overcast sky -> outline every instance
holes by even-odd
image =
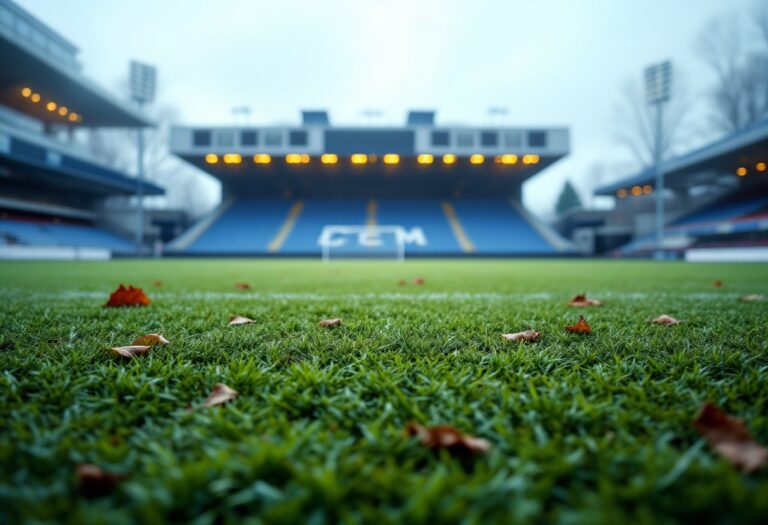
[[[754,5],[754,0],[466,0],[284,0],[269,2],[246,0],[16,0],[24,7],[78,46],[86,75],[112,90],[127,74],[128,61],[135,58],[158,66],[161,102],[176,105],[185,124],[232,124],[232,106],[250,106],[253,123],[297,123],[300,108],[328,108],[334,123],[365,123],[359,112],[369,107],[384,111],[380,123],[401,124],[409,108],[437,109],[439,123],[489,124],[488,108],[497,105],[510,110],[504,124],[519,126],[565,126],[571,129],[571,155],[525,184],[525,203],[538,214],[550,212],[564,179],[571,178],[581,191],[591,186],[590,169],[597,161],[628,169],[631,158],[614,140],[615,110],[624,85],[633,78],[640,82],[643,66],[670,58],[694,101],[703,98],[710,76],[694,49],[695,38],[709,19],[733,12],[747,13]],[[619,175],[612,170],[604,176],[606,181]]]

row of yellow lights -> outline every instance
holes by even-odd
[[[82,116],[75,112],[69,110],[66,106],[60,105],[51,100],[47,102],[45,106],[48,111],[57,114],[62,117],[66,117],[70,122],[77,123],[83,122]],[[29,99],[34,103],[39,103],[41,100],[41,94],[34,92],[30,87],[24,87],[21,91],[22,96]]]
[[[524,155],[520,160],[517,155],[507,154],[497,156],[494,162],[498,164],[511,165],[517,164],[519,160],[524,164],[529,165],[537,164],[540,160],[540,155]],[[307,164],[311,161],[309,154],[289,154],[284,157],[287,164]],[[366,164],[370,161],[375,163],[375,156],[364,154],[354,154],[350,156],[350,163],[357,165]],[[222,155],[221,160],[226,164],[239,164],[243,161],[240,154],[231,153]],[[255,164],[270,164],[272,160],[271,154],[257,154],[252,157]],[[385,154],[382,158],[384,164],[391,165],[399,164],[401,157],[397,154]],[[426,165],[434,164],[435,159],[432,154],[419,154],[416,159],[419,164]],[[320,158],[321,163],[332,165],[338,163],[339,157],[335,154],[323,154]],[[469,157],[470,164],[479,165],[485,163],[485,157],[480,154],[474,154]],[[448,165],[456,164],[458,157],[453,154],[442,155],[442,163]],[[209,164],[218,164],[221,158],[216,154],[210,153],[205,156],[205,162]]]
[[[653,190],[652,185],[646,185],[642,186],[636,185],[629,190],[621,188],[617,192],[617,197],[621,199],[625,198],[631,194],[633,196],[639,196],[645,194],[651,194]],[[755,170],[758,172],[766,172],[768,169],[768,165],[764,162],[758,162],[755,166]],[[748,174],[748,169],[743,166],[736,169],[736,176],[743,177]]]
[[[764,162],[758,162],[755,166],[755,170],[758,172],[764,172],[768,169],[768,165]],[[737,168],[736,173],[737,176],[742,177],[746,176],[748,173],[748,167],[742,166]]]
[[[621,188],[617,192],[617,197],[621,199],[625,198],[629,195],[635,196],[639,196],[645,194],[651,194],[653,191],[653,187],[650,185],[646,185],[642,186],[636,185],[629,190]]]

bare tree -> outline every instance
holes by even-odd
[[[640,79],[634,79],[625,84],[622,96],[615,110],[616,122],[614,135],[618,143],[626,147],[640,166],[647,167],[653,163],[655,147],[656,112],[654,107],[650,106],[643,95]],[[665,105],[663,116],[662,158],[666,158],[678,152],[683,143],[683,127],[691,105],[679,73],[675,79],[671,100]]]
[[[750,26],[745,25],[742,19],[735,15],[710,21],[704,28],[699,37],[696,46],[699,55],[710,68],[715,77],[715,84],[710,94],[714,125],[723,132],[732,132],[742,129],[768,116],[768,4],[762,3],[757,6]]]

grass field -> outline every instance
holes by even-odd
[[[741,294],[768,293],[768,265],[687,265],[679,263],[566,261],[462,261],[364,262],[171,260],[98,263],[0,263],[0,474],[0,522],[147,523],[170,521],[202,523],[677,523],[768,523],[768,468],[746,476],[711,451],[690,423],[708,399],[746,421],[757,441],[768,444],[768,302],[740,303]],[[402,432],[408,421],[450,425],[491,442],[492,449],[469,465],[442,453],[436,455]],[[129,476],[106,497],[87,499],[78,494],[73,469],[84,462]],[[112,355],[105,348],[127,344],[147,332],[162,332],[172,343],[128,362]],[[120,282],[143,287],[154,302],[146,308],[102,308],[109,294]],[[187,404],[199,405],[219,381],[239,391],[239,397],[227,406],[187,411]],[[569,309],[567,301],[581,291],[606,302],[603,308]],[[527,344],[502,341],[501,333],[540,329],[541,341]],[[583,312],[594,332],[583,336],[564,331]],[[663,312],[687,321],[671,328],[646,323]],[[226,323],[234,313],[250,317],[257,323],[230,328]],[[321,329],[319,319],[343,317],[342,328]],[[397,284],[418,276],[425,278],[424,286]],[[234,290],[235,282],[250,282],[251,290]]]

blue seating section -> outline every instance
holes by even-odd
[[[293,254],[320,253],[321,249],[318,240],[325,225],[361,225],[366,223],[367,213],[367,200],[332,199],[324,200],[304,200],[304,207],[292,231],[281,248],[280,253]],[[333,250],[337,253],[359,251],[351,245]]]
[[[325,225],[366,225],[371,218],[376,225],[402,226],[413,238],[406,248],[406,254],[460,255],[465,253],[444,210],[442,201],[437,199],[374,199],[373,204],[367,199],[311,199],[303,201],[303,209],[275,254],[294,255],[321,254],[321,247],[318,241]],[[273,199],[238,200],[228,209],[186,249],[185,253],[212,254],[269,254],[269,246],[288,219],[291,208],[298,201]],[[460,224],[478,254],[554,254],[555,250],[510,204],[502,200],[451,201]],[[333,255],[351,254],[364,256],[395,255],[396,249],[394,237],[382,233],[378,245],[369,247],[359,244],[355,235],[346,236],[347,243],[333,248]],[[425,243],[413,242],[419,237],[417,228],[421,229]]]
[[[131,251],[135,249],[132,243],[116,235],[96,227],[64,224],[40,223],[10,220],[0,220],[0,234],[8,245],[8,237],[16,243],[23,245],[52,246],[83,247],[102,248],[114,251]]]
[[[425,247],[414,244],[407,245],[407,253],[428,254],[444,254],[461,253],[462,249],[458,242],[442,209],[440,200],[378,200],[377,223],[383,225],[399,225],[409,231],[413,228],[419,228],[423,230],[426,243]],[[391,252],[394,248],[394,239],[389,239],[392,245],[388,247]]]
[[[676,231],[684,231],[696,234],[703,234],[715,232],[718,223],[735,220],[758,212],[768,205],[768,196],[756,197],[727,202],[702,210],[677,221],[670,229]]]
[[[453,203],[457,214],[468,237],[475,246],[476,253],[511,254],[554,254],[555,250],[509,203],[502,200],[460,200]]]
[[[187,249],[187,253],[257,253],[266,252],[268,245],[277,233],[287,217],[293,202],[286,200],[249,199],[236,201],[199,237]]]

